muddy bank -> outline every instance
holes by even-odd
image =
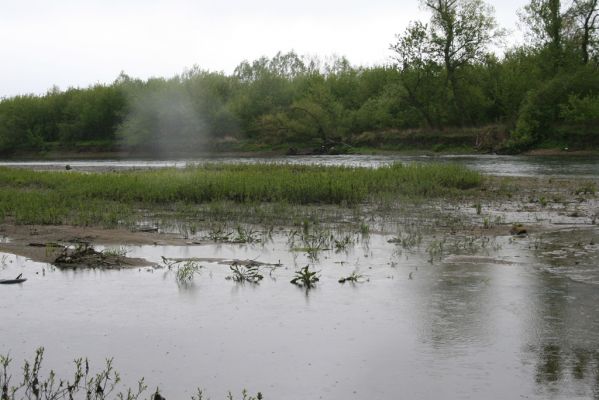
[[[509,236],[515,232],[524,235],[538,235],[561,230],[568,227],[581,228],[597,224],[599,217],[598,179],[577,178],[573,179],[550,177],[508,177],[486,176],[480,188],[442,199],[390,198],[378,204],[364,204],[353,207],[335,206],[298,206],[263,204],[248,205],[232,203],[207,207],[201,204],[193,205],[179,209],[156,209],[139,211],[131,210],[131,220],[113,229],[64,225],[16,225],[8,219],[0,225],[0,251],[24,256],[38,262],[54,262],[59,247],[82,243],[106,246],[178,246],[203,245],[215,243],[242,244],[265,242],[274,231],[284,235],[302,231],[309,225],[319,231],[312,239],[323,239],[326,231],[338,231],[342,233],[327,245],[334,246],[337,239],[341,246],[347,235],[369,233],[394,236],[400,242],[419,236],[458,236],[475,238]],[[308,248],[315,243],[300,243],[299,248]],[[130,265],[143,265],[143,261],[132,260]]]
[[[17,225],[4,223],[0,225],[0,252],[10,253],[25,257],[37,262],[53,263],[60,254],[64,246],[75,246],[81,243],[88,243],[93,245],[114,246],[132,245],[137,246],[145,245],[182,246],[189,243],[175,234],[152,232],[132,231],[124,229],[107,229],[91,227],[82,227],[63,225]],[[145,259],[122,257],[122,267],[133,267],[153,264]]]

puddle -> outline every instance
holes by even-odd
[[[46,365],[64,374],[71,371],[71,360],[86,355],[96,367],[112,355],[125,383],[133,386],[142,375],[151,387],[160,386],[167,398],[190,398],[197,386],[207,389],[212,398],[222,398],[230,390],[238,394],[242,388],[263,393],[267,399],[370,399],[401,398],[492,399],[516,398],[553,399],[589,398],[599,391],[599,289],[590,266],[597,265],[597,247],[583,247],[570,254],[563,238],[577,239],[568,232],[544,238],[542,250],[535,248],[535,237],[514,241],[501,236],[494,245],[470,246],[466,240],[446,244],[445,252],[431,265],[428,250],[434,239],[427,237],[412,246],[389,243],[392,237],[372,234],[368,240],[354,242],[342,251],[320,251],[317,255],[291,250],[286,235],[274,234],[272,240],[254,244],[217,244],[201,246],[126,246],[127,255],[158,263],[164,258],[197,258],[204,267],[190,286],[177,285],[173,271],[148,267],[116,271],[84,270],[61,270],[8,254],[0,274],[2,278],[24,274],[29,280],[21,285],[0,288],[0,354],[9,352],[14,360],[30,359],[36,346],[46,346]],[[263,269],[264,278],[259,285],[241,284],[225,279],[231,273],[224,260],[254,260],[283,267]],[[320,282],[308,292],[289,283],[296,270],[307,265],[320,272]],[[570,256],[579,261],[577,274],[592,275],[584,283],[555,268]],[[340,285],[337,280],[356,271],[368,278],[365,283]],[[597,236],[596,229],[579,235]]]

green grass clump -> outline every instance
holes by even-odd
[[[129,171],[114,173],[41,172],[27,170],[0,168],[0,219],[12,218],[17,223],[96,225],[115,225],[132,214],[133,210],[171,207],[175,204],[201,204],[231,202],[242,204],[277,203],[297,205],[318,204],[353,206],[391,197],[437,197],[478,187],[482,180],[480,174],[458,165],[438,164],[409,165],[397,164],[376,169],[366,168],[260,164],[246,165],[206,164],[179,170],[169,169],[146,171]]]

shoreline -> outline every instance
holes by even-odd
[[[489,156],[493,155],[508,156],[541,157],[599,157],[599,150],[566,150],[558,148],[546,148],[534,149],[514,154],[502,154],[472,150],[448,151],[418,150],[416,149],[396,150],[365,147],[353,152],[334,154],[310,154],[310,153],[291,155],[282,150],[258,151],[209,151],[193,153],[179,153],[160,156],[144,153],[135,153],[123,151],[67,151],[43,153],[18,153],[8,156],[0,157],[1,162],[17,162],[86,161],[94,160],[101,161],[182,161],[197,159],[226,158],[253,158],[286,157],[292,159],[296,157],[323,156],[382,155],[429,156]]]
[[[184,210],[167,212],[167,206],[132,214],[133,220],[151,219],[155,221],[149,231],[135,224],[123,224],[107,227],[98,222],[84,225],[65,224],[22,224],[10,219],[0,222],[0,252],[15,254],[40,262],[52,263],[54,244],[65,246],[83,242],[103,246],[199,246],[220,243],[237,243],[210,239],[209,229],[228,231],[243,229],[249,232],[296,230],[298,220],[308,221],[318,214],[318,225],[355,232],[365,231],[375,235],[393,235],[393,226],[409,216],[421,234],[436,236],[511,237],[513,227],[522,225],[527,236],[541,235],[566,229],[596,229],[599,201],[593,183],[589,183],[589,192],[582,192],[580,188],[587,181],[566,179],[486,176],[482,187],[445,200],[443,206],[435,199],[379,209],[371,204],[362,204],[358,210],[337,205],[321,206],[307,205],[295,207],[296,214],[282,218],[276,204],[256,208],[270,215],[270,220],[264,216],[257,220],[246,214],[236,214],[235,210],[244,208],[244,204],[238,204],[222,215],[206,210],[206,215],[201,214],[199,204],[190,214]],[[194,224],[193,230],[185,228],[185,223],[190,222],[189,215],[194,215],[198,222]],[[388,225],[373,223],[364,228],[365,221],[369,219],[373,221],[386,220]]]

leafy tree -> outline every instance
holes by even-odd
[[[572,6],[568,11],[566,15],[570,22],[572,29],[571,35],[579,44],[581,55],[581,62],[586,65],[591,61],[591,57],[596,55],[597,46],[598,42],[597,33],[599,18],[599,0],[573,0]]]
[[[460,83],[461,71],[471,64],[483,62],[491,44],[503,36],[504,32],[498,28],[493,15],[493,8],[481,0],[422,0],[423,7],[431,12],[431,18],[428,24],[413,22],[407,29],[404,34],[397,37],[397,42],[391,46],[399,67],[404,73],[404,84],[409,100],[422,114],[430,126],[434,120],[426,108],[425,103],[417,94],[423,82],[429,81],[437,65],[442,65],[444,69],[447,101],[454,105],[450,112],[460,123],[473,121],[464,103],[467,90]]]
[[[530,36],[532,44],[540,47],[545,50],[549,58],[548,64],[551,68],[549,73],[553,74],[557,73],[559,67],[562,66],[564,59],[564,16],[560,0],[531,0],[524,8],[524,12],[520,15],[521,19],[527,26],[531,34]]]
[[[444,118],[439,115],[440,108],[434,99],[441,99],[445,102],[447,98],[447,92],[438,82],[442,76],[440,66],[434,56],[432,49],[428,26],[417,21],[411,23],[402,35],[397,35],[397,42],[391,45],[391,49],[394,53],[395,66],[399,69],[403,92],[404,90],[403,100],[407,106],[414,110],[421,118],[427,127],[437,127],[443,124]]]

